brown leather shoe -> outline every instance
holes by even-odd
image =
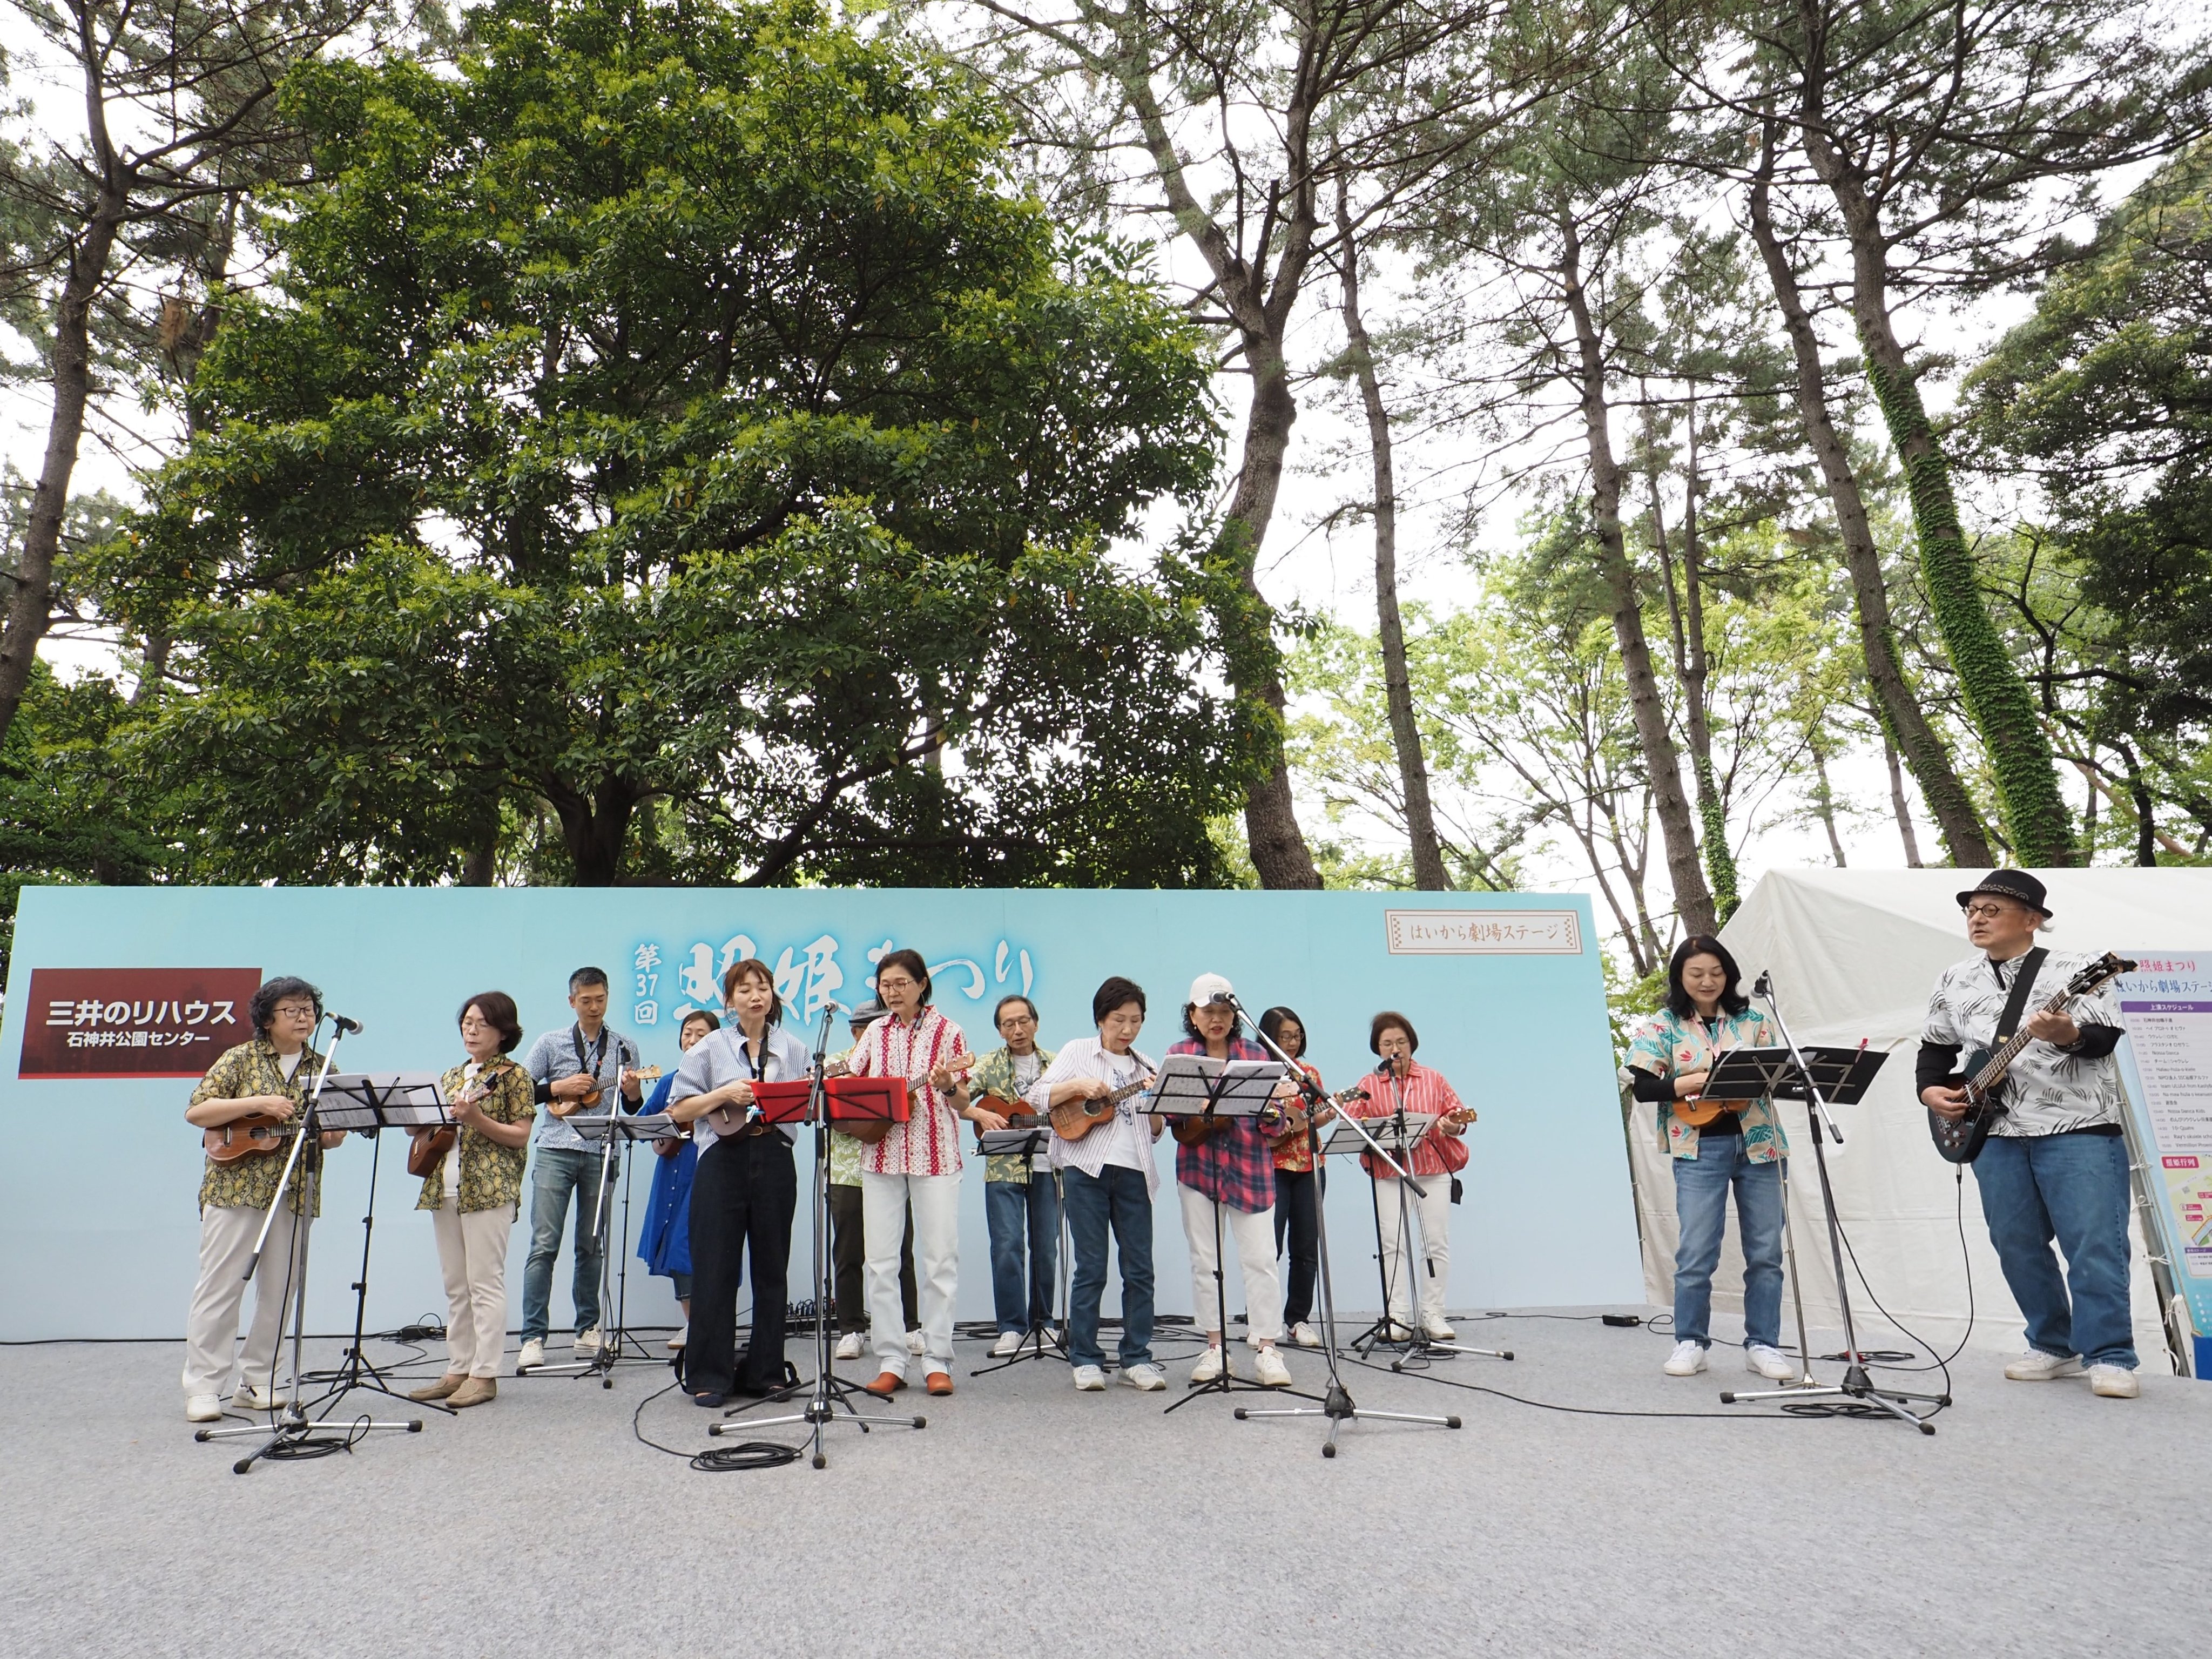
[[[460,1389],[469,1380],[467,1374],[448,1372],[434,1383],[410,1392],[407,1397],[411,1401],[443,1401]]]
[[[954,1382],[949,1374],[942,1371],[932,1371],[927,1375],[925,1386],[928,1394],[934,1396],[951,1395],[954,1391]]]
[[[872,1382],[866,1385],[865,1391],[879,1397],[887,1397],[908,1386],[903,1376],[896,1373],[884,1371]]]
[[[496,1397],[496,1383],[495,1379],[470,1377],[447,1398],[447,1403],[451,1407],[457,1410],[489,1402]]]

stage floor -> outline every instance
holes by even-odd
[[[1578,1416],[1386,1371],[1349,1370],[1354,1397],[1370,1408],[1460,1413],[1463,1430],[1350,1425],[1332,1462],[1316,1422],[1237,1423],[1218,1395],[1163,1417],[1164,1395],[1074,1394],[1063,1365],[1036,1363],[970,1382],[983,1345],[963,1341],[956,1397],[899,1396],[930,1419],[926,1431],[834,1432],[830,1465],[706,1474],[633,1438],[632,1412],[670,1378],[662,1366],[625,1367],[612,1389],[564,1379],[503,1379],[496,1403],[320,1461],[229,1472],[238,1447],[196,1444],[180,1415],[177,1345],[58,1346],[0,1350],[0,1384],[16,1407],[0,1432],[0,1494],[16,1524],[3,1569],[8,1654],[481,1656],[593,1650],[623,1655],[1843,1655],[2172,1652],[2193,1644],[2212,1527],[2203,1453],[2212,1437],[2212,1384],[2152,1376],[2135,1402],[2094,1399],[2084,1382],[2008,1384],[1990,1356],[1969,1353],[1933,1438],[1888,1422],[1793,1419],[1717,1404],[1718,1389],[1761,1387],[1721,1347],[1709,1376],[1663,1378],[1667,1341],[1575,1311],[1460,1321],[1462,1340],[1516,1351],[1515,1363],[1459,1357],[1433,1374],[1566,1407],[1711,1414],[1693,1419]],[[707,1414],[672,1392],[644,1407],[645,1432],[686,1452],[708,1447]],[[1160,1344],[1181,1391],[1188,1340]],[[1300,1387],[1319,1384],[1320,1358],[1292,1355]]]

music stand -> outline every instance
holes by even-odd
[[[1047,1323],[1027,1334],[1012,1354],[970,1371],[971,1378],[1050,1356],[1066,1361],[1067,1294],[1070,1246],[1060,1170],[1040,1172],[1035,1166],[1035,1158],[1047,1149],[1052,1132],[1048,1117],[1038,1116],[1023,1124],[1010,1123],[1005,1129],[979,1132],[978,1152],[985,1157],[1019,1153],[1029,1164],[1029,1179],[1035,1182],[1048,1173],[1060,1200],[1055,1294],[1060,1316],[1056,1323],[1048,1316]],[[1024,1285],[1028,1287],[1025,1261]]]
[[[1789,1059],[1788,1077],[1777,1079],[1777,1094],[1807,1102],[1808,1127],[1827,1223],[1839,1310],[1845,1336],[1846,1371],[1840,1383],[1822,1385],[1812,1379],[1810,1352],[1802,1354],[1802,1378],[1784,1390],[1723,1391],[1719,1399],[1723,1405],[1780,1398],[1792,1404],[1830,1397],[1851,1400],[1917,1427],[1925,1437],[1936,1434],[1934,1423],[1909,1407],[1910,1403],[1928,1403],[1941,1408],[1950,1404],[1949,1397],[1877,1388],[1867,1371],[1848,1296],[1844,1249],[1825,1152],[1825,1136],[1843,1139],[1826,1109],[1831,1104],[1857,1104],[1887,1054],[1860,1049],[1802,1049],[1782,1018],[1771,987],[1771,973],[1760,974],[1753,991],[1765,1003],[1784,1046],[1779,1051]]]
[[[526,1375],[533,1376],[599,1376],[604,1389],[613,1388],[612,1370],[623,1359],[625,1343],[635,1351],[629,1358],[655,1364],[663,1363],[626,1330],[626,1294],[630,1206],[630,1150],[636,1142],[677,1139],[684,1130],[664,1113],[647,1114],[614,1110],[597,1113],[574,1112],[562,1121],[588,1142],[603,1142],[602,1170],[618,1170],[623,1199],[620,1237],[605,1241],[605,1206],[616,1181],[602,1176],[593,1218],[593,1232],[603,1237],[601,1267],[603,1318],[610,1309],[614,1316],[612,1331],[603,1331],[601,1345],[590,1359],[533,1367]]]
[[[1197,1117],[1210,1121],[1255,1119],[1273,1109],[1277,1088],[1289,1073],[1284,1063],[1275,1060],[1218,1060],[1200,1054],[1170,1054],[1155,1074],[1152,1091],[1140,1098],[1139,1113],[1164,1117]],[[1319,1396],[1292,1389],[1276,1389],[1236,1376],[1230,1360],[1225,1286],[1225,1255],[1223,1246],[1222,1202],[1212,1202],[1217,1320],[1212,1328],[1221,1337],[1220,1366],[1213,1379],[1189,1384],[1184,1396],[1166,1407],[1164,1414],[1170,1413],[1206,1394],[1246,1390],[1320,1400]],[[1240,1133],[1233,1124],[1225,1133]]]
[[[360,1027],[338,1019],[322,1066],[311,1090],[244,1277],[251,1280],[258,1270],[278,1206],[283,1204],[295,1168],[301,1175],[299,1219],[289,1266],[297,1275],[292,1285],[292,1381],[290,1395],[270,1427],[252,1424],[226,1429],[202,1428],[194,1433],[196,1442],[209,1443],[244,1436],[267,1435],[264,1443],[233,1465],[234,1473],[244,1474],[258,1461],[319,1455],[377,1431],[420,1432],[424,1424],[419,1417],[398,1423],[359,1419],[340,1425],[329,1424],[330,1405],[339,1395],[318,1399],[322,1415],[310,1419],[302,1404],[304,1324],[310,1237],[319,1200],[323,1096],[333,1073],[336,1054],[347,1030]]]
[[[871,1077],[826,1077],[828,1030],[839,1006],[830,1002],[822,1008],[811,1060],[806,1121],[813,1126],[815,1158],[813,1201],[814,1340],[817,1370],[806,1406],[800,1413],[731,1423],[763,1400],[730,1408],[707,1430],[715,1438],[736,1426],[749,1430],[790,1423],[806,1423],[812,1444],[811,1466],[817,1470],[826,1468],[825,1431],[832,1423],[857,1426],[865,1434],[877,1426],[927,1428],[927,1416],[897,1417],[858,1410],[851,1396],[867,1394],[866,1389],[834,1374],[834,1266],[830,1252],[829,1211],[830,1127],[833,1115],[839,1120],[905,1121],[906,1080]],[[792,1390],[786,1387],[767,1398],[787,1400]]]

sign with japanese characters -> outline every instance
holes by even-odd
[[[2136,949],[2121,953],[2136,961],[2136,971],[2122,976],[2117,986],[2127,1033],[2119,1060],[2142,1148],[2142,1182],[2164,1241],[2176,1291],[2186,1299],[2197,1334],[2212,1337],[2212,955]]]
[[[1580,955],[1583,946],[1578,913],[1571,909],[1525,909],[1487,913],[1455,909],[1420,910],[1389,909],[1385,915],[1389,953],[1395,955],[1531,954]]]
[[[252,1037],[248,1003],[263,980],[259,968],[34,968],[29,975],[28,1011],[17,1074],[21,1078],[42,1079],[198,1077],[221,1052]]]

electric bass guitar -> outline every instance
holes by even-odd
[[[1955,1164],[1974,1162],[1996,1121],[2008,1109],[2004,1096],[2008,1067],[2033,1040],[2023,1027],[1994,1050],[1976,1048],[1965,1055],[1960,1072],[1946,1079],[1942,1086],[1964,1090],[1967,1110],[1955,1120],[1928,1109],[1929,1132],[1940,1155]],[[2109,951],[2077,972],[2058,993],[2042,1005],[2040,1012],[2057,1013],[2075,999],[2092,993],[2112,979],[2134,969],[2138,964]]]

